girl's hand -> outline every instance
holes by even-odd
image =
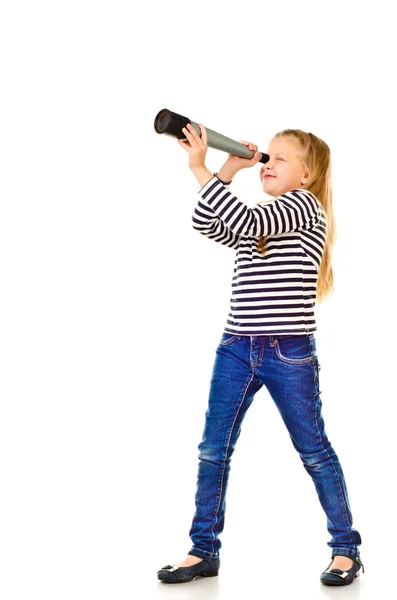
[[[260,161],[261,155],[258,151],[258,146],[249,142],[245,141],[239,141],[246,146],[256,154],[250,159],[242,158],[232,154],[229,154],[227,160],[224,165],[224,167],[228,168],[236,173],[240,170],[244,168],[248,168],[253,166]]]
[[[184,141],[177,139],[178,143],[189,153],[189,167],[192,171],[198,168],[205,167],[205,159],[208,148],[207,139],[207,133],[205,128],[200,122],[199,125],[201,132],[201,138],[192,125],[189,122],[186,127],[182,128],[182,130],[188,141]]]

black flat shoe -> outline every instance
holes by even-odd
[[[166,583],[178,583],[191,581],[197,577],[208,577],[217,576],[220,565],[220,559],[205,559],[196,564],[189,567],[175,567],[168,564],[157,572],[158,579]]]
[[[364,574],[364,566],[360,558],[352,555],[346,556],[354,561],[354,562],[351,568],[347,570],[343,571],[339,569],[335,568],[329,569],[335,556],[338,556],[333,554],[332,560],[325,571],[320,575],[320,580],[323,584],[330,585],[347,585],[352,583],[360,574],[361,567]]]

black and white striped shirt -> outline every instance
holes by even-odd
[[[326,230],[326,214],[316,197],[306,190],[298,189],[285,193],[274,199],[259,203],[256,207],[250,208],[234,196],[226,185],[222,183],[214,176],[199,192],[200,197],[192,216],[192,227],[210,239],[237,250],[230,303],[230,309],[224,329],[227,333],[241,335],[301,335],[317,331],[314,311],[315,307],[318,272],[324,249]],[[264,257],[256,251],[260,234],[266,236],[266,252]]]

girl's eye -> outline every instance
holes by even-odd
[[[276,159],[279,160],[284,161],[284,159],[279,157]]]

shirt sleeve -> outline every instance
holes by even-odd
[[[194,210],[192,217],[192,224],[193,228],[203,235],[216,242],[220,243],[233,249],[237,249],[240,240],[240,236],[229,229],[227,225],[223,221],[214,211],[209,205],[204,197],[201,196]],[[224,189],[228,190],[228,185],[222,184],[217,178],[213,178],[221,184]],[[203,189],[203,187],[199,193],[200,195]]]
[[[221,221],[229,231],[238,236],[264,236],[275,235],[292,231],[313,229],[321,221],[321,210],[319,202],[314,195],[305,190],[297,189],[281,195],[269,203],[250,208],[233,195],[218,179],[214,177],[202,187],[199,193],[206,204]]]

